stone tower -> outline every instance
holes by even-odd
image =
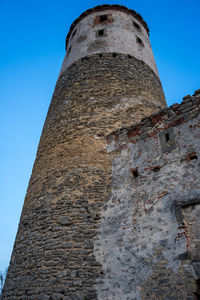
[[[111,193],[113,154],[107,148],[106,136],[113,131],[135,123],[166,106],[163,92],[153,55],[149,39],[149,29],[140,15],[134,11],[119,5],[102,5],[86,11],[72,24],[66,39],[66,54],[55,89],[44,126],[25,200],[3,293],[3,299],[110,299],[133,299],[122,293],[123,297],[119,298],[107,287],[107,296],[101,296],[101,283],[104,279],[105,270],[103,266],[104,254],[104,245],[98,242],[98,234],[103,217],[102,210],[106,206]],[[119,184],[124,185],[119,169]],[[118,205],[117,199],[113,199],[113,206]],[[120,289],[120,282],[116,282],[116,289]],[[117,228],[113,223],[113,235]]]

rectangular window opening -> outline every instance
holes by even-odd
[[[143,47],[144,47],[144,43],[143,43],[142,39],[137,36],[136,37],[136,42],[142,46]]]
[[[105,36],[105,29],[101,29],[97,31],[97,36]]]
[[[142,30],[141,29],[139,25],[139,24],[134,21],[133,22],[134,27],[138,30]]]
[[[161,148],[163,153],[166,152],[168,152],[176,148],[176,144],[175,137],[174,133],[173,128],[169,128],[165,130],[164,131],[159,133],[160,139]]]
[[[107,18],[108,20],[107,15],[101,15],[100,18],[100,22],[103,22],[107,20]]]

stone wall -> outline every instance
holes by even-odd
[[[157,109],[166,106],[159,79],[148,66],[132,57],[118,54],[95,55],[79,60],[63,73],[57,83],[42,134],[20,221],[19,227],[7,276],[2,299],[22,299],[107,300],[160,299],[171,300],[194,299],[199,297],[200,259],[200,223],[199,219],[200,207],[199,157],[200,151],[200,89],[192,96],[185,96],[181,105],[175,104],[169,108]]]
[[[97,283],[98,299],[126,300],[131,299],[181,299],[199,299],[200,291],[199,281],[200,277],[200,220],[199,216],[200,210],[200,166],[199,162],[200,152],[200,89],[192,96],[186,96],[180,106],[176,104],[168,108],[163,109],[131,127],[122,128],[108,136],[107,151],[112,154],[112,176],[111,191],[107,203],[102,209],[101,223],[95,241],[94,253],[97,261],[102,267],[104,276]]]
[[[42,134],[22,213],[3,293],[3,299],[42,299],[87,300],[100,299],[99,288],[96,289],[97,280],[104,276],[104,267],[94,249],[95,242],[101,222],[101,211],[110,199],[112,176],[112,159],[113,154],[106,151],[106,141],[104,137],[122,126],[128,126],[153,113],[166,105],[160,81],[153,71],[146,65],[132,56],[113,53],[107,54],[93,55],[80,60],[73,64],[62,74],[57,83]]]
[[[151,46],[149,36],[145,24],[142,19],[138,19],[136,14],[132,14],[131,10],[123,9],[117,9],[117,7],[109,6],[109,5],[102,10],[102,7],[96,7],[77,22],[74,25],[67,38],[66,53],[60,73],[60,74],[74,62],[81,58],[98,53],[110,53],[115,52],[133,56],[138,59],[144,61],[159,77]],[[107,19],[103,21],[100,20],[100,16],[107,16]],[[99,34],[99,30],[104,30],[100,36]]]

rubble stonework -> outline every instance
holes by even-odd
[[[198,90],[194,95],[185,97],[181,105],[176,104],[167,109],[161,84],[155,66],[152,51],[146,52],[134,37],[138,29],[134,27],[135,19],[145,30],[145,38],[148,32],[146,24],[138,14],[121,6],[106,6],[97,7],[88,11],[75,21],[67,38],[67,52],[71,48],[72,59],[67,67],[65,58],[62,70],[56,85],[41,137],[22,212],[2,298],[10,300],[20,299],[106,300],[161,299],[194,299],[199,292],[199,223],[198,216],[200,208],[199,177],[199,128],[200,124],[199,115],[200,94]],[[88,46],[94,37],[93,28],[103,22],[104,29],[120,30],[120,23],[124,30],[125,14],[127,18],[127,31],[133,24],[134,48],[128,53],[133,40],[128,41],[126,53],[120,50],[118,41],[109,41],[111,49],[117,51],[98,51],[95,47],[81,53],[81,46],[73,49],[73,43],[82,43],[87,39]],[[92,37],[82,35],[84,28],[83,23],[89,19],[89,28]],[[79,31],[76,36],[72,34],[77,27]],[[102,41],[106,41],[109,35],[103,35]],[[150,49],[150,41],[145,39]],[[123,18],[121,24],[117,18]],[[140,35],[144,33],[142,28]],[[70,42],[72,35],[74,40]]]
[[[20,298],[25,293],[27,299],[36,299],[36,297],[61,297],[68,296],[70,300],[81,295],[79,299],[95,299],[96,292],[95,288],[96,278],[102,276],[102,267],[96,260],[93,250],[95,237],[99,226],[101,215],[101,207],[106,204],[110,192],[111,172],[112,164],[110,154],[106,152],[106,141],[104,136],[116,129],[140,120],[144,116],[156,111],[166,104],[159,79],[149,67],[133,57],[120,54],[116,56],[112,54],[94,55],[85,59],[81,59],[69,67],[58,80],[43,130],[26,198],[24,204],[17,236],[6,282],[7,299],[14,297]]]
[[[99,281],[98,288],[100,299],[111,299],[110,295],[114,295],[112,299],[193,299],[200,294],[200,287],[199,283],[200,275],[200,220],[199,216],[200,210],[200,166],[199,162],[200,150],[200,89],[192,96],[186,96],[181,104],[175,104],[168,108],[163,109],[131,127],[121,129],[109,135],[108,140],[107,151],[113,153],[111,194],[106,206],[102,211],[101,225],[95,243],[95,257],[103,265],[104,279]],[[168,144],[168,151],[163,147],[162,143]],[[166,140],[161,140],[164,132]]]

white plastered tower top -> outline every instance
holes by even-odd
[[[77,19],[72,24],[66,39],[66,53],[59,76],[73,63],[79,59],[90,55],[104,53],[119,53],[133,56],[147,64],[154,72],[159,77],[149,38],[149,30],[146,24],[140,15],[133,10],[131,10],[123,6],[117,5],[102,5],[86,11]]]

